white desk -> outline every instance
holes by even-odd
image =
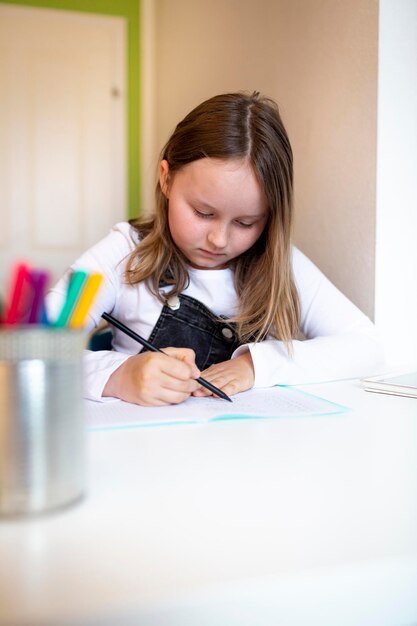
[[[10,626],[236,626],[405,626],[417,623],[417,400],[364,393],[355,381],[303,387],[314,393],[354,408],[351,413],[325,417],[229,422],[88,433],[89,480],[87,497],[82,504],[47,517],[23,521],[0,523],[0,624]]]

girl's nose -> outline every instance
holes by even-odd
[[[209,243],[214,247],[219,249],[224,248],[227,244],[227,227],[220,225],[213,225],[208,234],[207,238]]]

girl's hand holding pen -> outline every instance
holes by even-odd
[[[156,352],[145,352],[128,358],[110,377],[103,391],[103,396],[115,397],[125,401],[145,406],[160,406],[170,404],[177,404],[185,400],[201,386],[194,380],[201,375],[195,363],[195,355],[193,350],[185,348],[164,348],[164,353]]]

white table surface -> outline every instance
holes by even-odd
[[[310,392],[352,407],[351,413],[322,417],[226,422],[87,433],[89,466],[87,492],[83,503],[48,516],[0,523],[0,625],[5,626],[264,626],[410,626],[417,623],[417,399],[366,393],[355,380],[302,387]]]

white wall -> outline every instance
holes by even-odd
[[[146,105],[154,115],[153,130],[147,117],[144,132],[153,136],[154,148],[149,143],[144,158],[144,203],[147,207],[152,201],[157,154],[177,122],[194,106],[204,99],[224,91],[256,89],[277,99],[294,148],[296,206],[295,241],[347,295],[372,317],[374,302],[376,143],[377,51],[378,4],[376,0],[350,0],[346,3],[330,0],[176,0],[143,0],[147,20],[141,19],[148,37],[153,28],[153,61],[146,60],[144,75],[147,81],[143,91]]]
[[[377,184],[376,277],[375,317],[377,325],[384,336],[389,363],[394,367],[417,367],[417,79],[417,0],[380,0],[379,35],[379,63]]]

